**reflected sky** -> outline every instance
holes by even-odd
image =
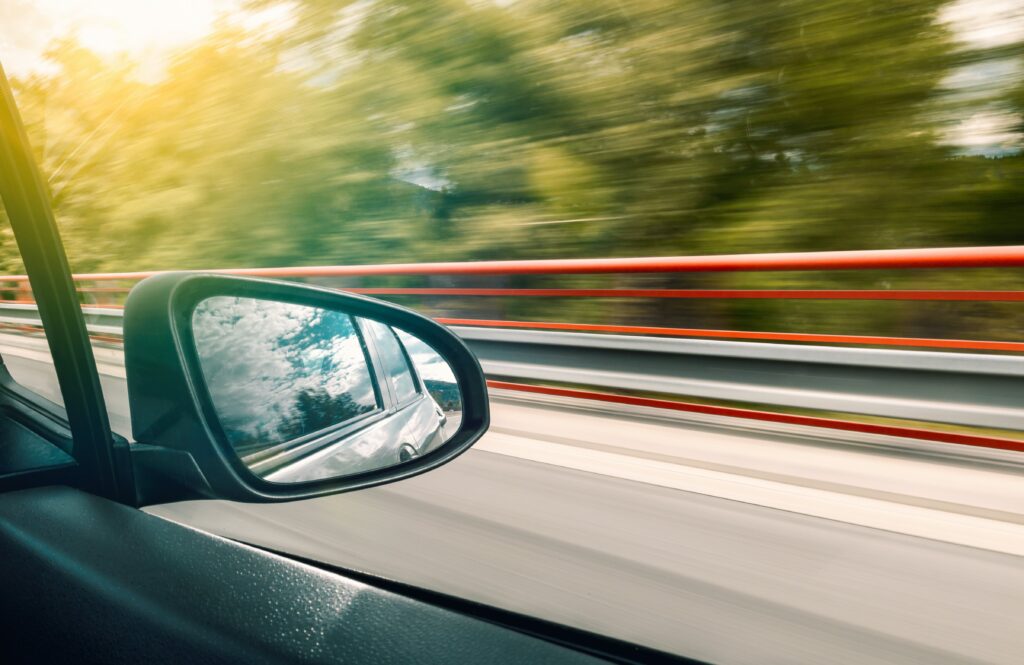
[[[454,384],[456,383],[456,378],[449,364],[432,348],[418,338],[402,330],[395,329],[396,333],[408,352],[422,379],[431,380]]]
[[[200,303],[193,316],[193,332],[204,377],[220,421],[232,445],[274,445],[375,410],[378,404],[362,343],[350,316],[342,313],[284,303],[232,297],[214,297]]]
[[[418,338],[402,330],[394,329],[404,346],[432,398],[452,418],[454,413],[461,412],[462,408],[461,395],[454,372],[448,363],[431,347]],[[458,430],[458,421],[450,420],[451,432]]]

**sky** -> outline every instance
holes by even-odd
[[[957,0],[947,5],[942,18],[950,23],[960,40],[973,47],[987,47],[1009,45],[1024,38],[1024,0]]]
[[[159,76],[168,54],[206,36],[222,18],[252,26],[271,24],[284,18],[281,11],[256,14],[243,10],[244,0],[0,0],[0,58],[9,74],[22,75],[34,71],[45,71],[46,64],[42,54],[52,37],[73,34],[83,46],[105,57],[114,57],[123,54],[140,63],[140,75],[144,78]]]

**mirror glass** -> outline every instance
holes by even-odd
[[[344,312],[281,302],[219,295],[202,301],[193,312],[192,330],[202,375],[222,432],[232,449],[253,473],[271,482],[292,483],[350,475],[406,463],[439,447],[456,433],[461,423],[462,398],[452,368],[433,348],[409,333],[369,319],[352,316]]]

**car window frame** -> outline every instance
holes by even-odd
[[[396,342],[411,376],[416,393],[408,399],[400,400],[391,383],[390,376],[384,364],[383,356],[372,331],[366,331],[366,337],[373,346],[377,366],[381,379],[381,384],[386,386],[393,408],[393,412],[401,411],[421,400],[425,392],[424,388],[414,364],[399,336],[395,332],[392,327],[382,323],[356,317],[360,326],[367,326],[372,323],[384,327]]]

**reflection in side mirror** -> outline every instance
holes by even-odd
[[[415,336],[375,321],[334,310],[247,297],[215,296],[202,300],[194,310],[191,323],[199,365],[222,436],[248,469],[261,478],[277,483],[294,483],[346,476],[403,464],[429,453],[453,437],[461,425],[462,397],[452,368],[435,350]]]

